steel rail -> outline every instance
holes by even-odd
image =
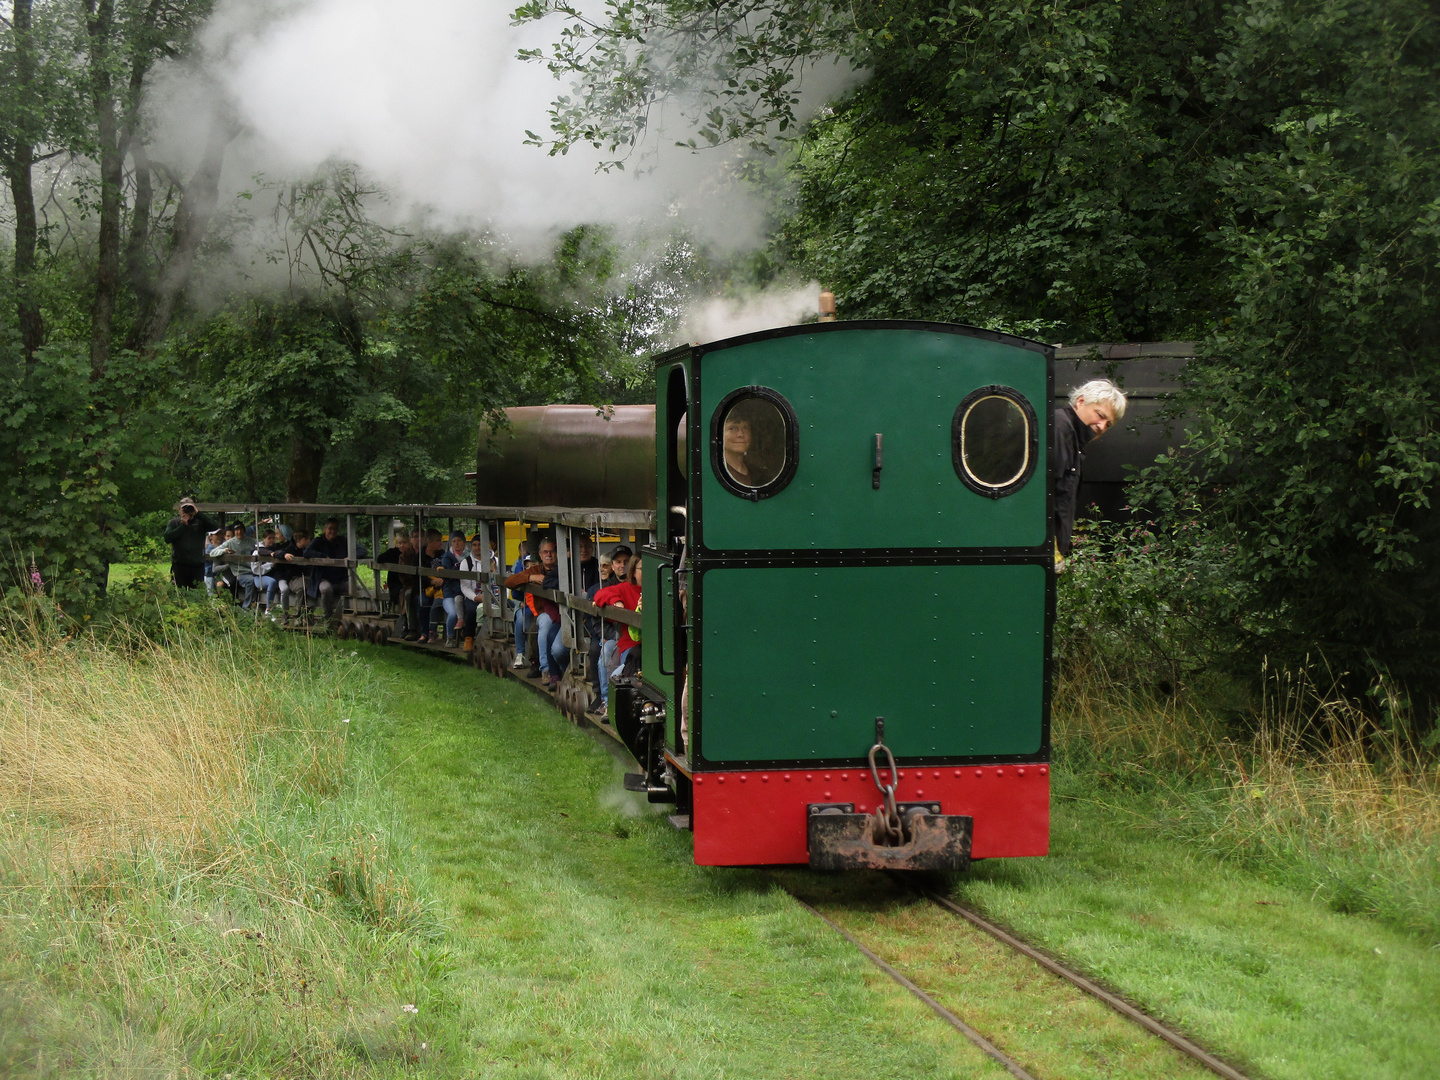
[[[1019,1080],[1036,1080],[1036,1078],[977,1031],[872,951],[842,927],[787,889],[787,893],[800,906],[824,922],[857,948],[867,959],[934,1012],[943,1020]]]
[[[916,888],[919,894],[938,906],[967,921],[977,928],[1039,964],[1048,971],[1068,981],[1227,1080],[1250,1080],[1247,1076],[1205,1050],[1189,1039],[1163,1024],[1123,999],[1069,968],[970,909],[932,891]]]

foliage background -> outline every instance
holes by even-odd
[[[0,549],[22,562],[34,551],[64,589],[96,588],[126,520],[164,508],[178,495],[394,500],[460,498],[478,415],[514,403],[647,398],[644,355],[667,341],[688,298],[786,276],[816,277],[837,293],[841,316],[960,320],[1060,342],[1181,339],[1204,343],[1176,409],[1189,438],[1135,490],[1165,536],[1185,536],[1200,560],[1215,551],[1252,617],[1237,620],[1223,605],[1201,612],[1245,649],[1297,664],[1322,652],[1358,695],[1397,679],[1425,717],[1440,691],[1433,655],[1440,630],[1435,489],[1440,460],[1435,278],[1440,249],[1440,26],[1425,0],[1015,0],[983,7],[950,0],[893,0],[857,7],[807,0],[624,0],[594,11],[538,0],[517,10],[519,21],[550,20],[555,47],[526,53],[566,80],[540,142],[554,153],[592,142],[618,167],[644,170],[667,106],[692,120],[697,152],[732,154],[735,175],[770,196],[774,210],[766,250],[721,260],[669,223],[643,240],[590,225],[556,237],[549,251],[521,260],[498,234],[446,232],[404,222],[379,184],[343,161],[302,177],[259,176],[230,206],[216,179],[237,126],[221,109],[183,167],[160,160],[146,91],[163,64],[195,61],[206,2],[157,6],[18,0],[0,34],[0,154],[9,184],[11,258],[0,277],[0,453],[7,464]],[[797,119],[806,74],[839,60],[863,78],[805,125]]]

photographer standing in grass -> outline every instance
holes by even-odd
[[[173,581],[178,588],[195,588],[205,577],[206,535],[217,528],[215,522],[199,512],[194,500],[188,497],[181,499],[177,506],[179,516],[170,519],[163,533],[163,539],[172,546],[171,568]]]
[[[1078,509],[1078,495],[1085,448],[1091,440],[1101,435],[1124,416],[1127,402],[1124,393],[1109,380],[1096,378],[1072,390],[1069,396],[1069,404],[1054,413],[1054,444],[1051,457],[1052,478],[1054,494],[1055,534],[1054,566],[1057,573],[1063,572],[1070,552],[1073,531]]]

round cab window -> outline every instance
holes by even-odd
[[[793,411],[782,395],[763,387],[746,387],[727,396],[719,405],[712,420],[712,468],[725,489],[752,500],[768,497],[783,489],[793,474],[797,458],[797,427]]]
[[[991,386],[969,394],[956,411],[952,431],[954,464],[960,479],[973,491],[997,499],[1016,491],[1026,483],[1034,471],[1037,445],[1037,432],[1034,412],[1027,401],[1012,388]]]

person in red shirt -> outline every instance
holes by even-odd
[[[597,607],[616,606],[638,613],[641,609],[642,591],[641,560],[635,559],[633,565],[630,579],[600,590],[595,594],[594,601]],[[640,629],[625,624],[617,644],[616,666],[610,677],[618,675],[625,666],[629,651],[640,644]]]

